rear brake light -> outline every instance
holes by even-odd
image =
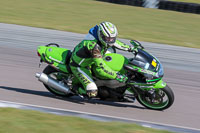
[[[40,58],[41,56],[39,52],[38,51],[37,53]]]

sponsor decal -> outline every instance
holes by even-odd
[[[63,62],[53,58],[53,57],[50,56],[49,58],[52,60],[57,62],[61,64],[65,64]]]
[[[89,84],[90,82],[83,74],[79,73],[78,72],[78,77],[82,80],[84,84]]]
[[[100,68],[106,73],[110,75],[115,75],[111,72],[110,72],[104,68],[102,63],[100,63]]]
[[[141,72],[153,75],[156,73],[143,69],[142,68]]]

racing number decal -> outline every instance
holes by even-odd
[[[151,65],[152,63],[152,66],[156,67],[157,65],[156,61],[157,60],[153,59]]]

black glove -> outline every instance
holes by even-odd
[[[133,52],[138,50],[134,47],[130,46],[130,49],[129,47],[128,52]]]

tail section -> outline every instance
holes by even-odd
[[[71,56],[71,51],[67,49],[63,48],[60,48],[60,47],[56,45],[58,47],[54,47],[50,45],[45,45],[47,46],[39,46],[37,50],[38,55],[41,59],[41,61],[51,65],[55,67],[64,72],[69,73],[70,73],[71,70],[70,69],[68,64],[69,64]]]

